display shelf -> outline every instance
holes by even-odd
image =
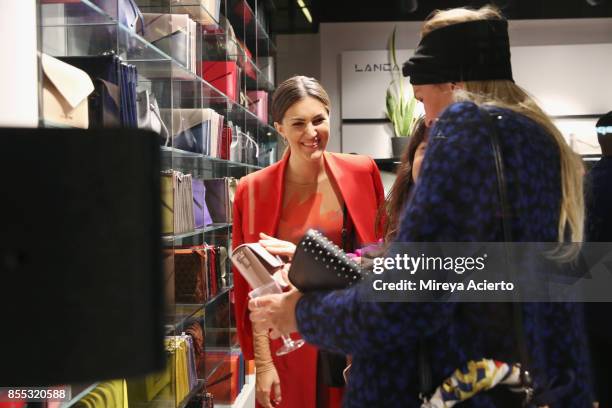
[[[205,365],[205,379],[207,385],[211,378],[218,370],[223,364],[227,364],[229,357],[231,353],[230,349],[214,348],[209,347],[206,352],[214,352],[219,361],[215,361],[210,367],[206,362]]]
[[[48,120],[42,120],[41,122],[41,126],[46,128],[67,129],[79,129],[77,128],[69,125],[63,124]]]
[[[258,170],[264,168],[261,166],[252,164],[237,162],[206,156],[200,153],[194,153],[166,146],[162,146],[161,149],[162,155],[162,159],[188,159],[208,162],[225,168],[233,168],[237,167]]]
[[[184,239],[189,238],[196,236],[205,234],[205,233],[219,230],[231,227],[232,224],[226,223],[216,223],[207,226],[203,228],[199,228],[191,232],[181,234],[173,235],[166,235],[162,237],[165,244],[170,244]]]
[[[51,56],[98,56],[110,53],[115,54],[124,62],[135,65],[138,74],[136,91],[140,94],[146,89],[156,99],[160,116],[173,137],[186,117],[176,110],[211,108],[223,116],[225,125],[230,122],[255,141],[260,151],[256,163],[253,143],[235,155],[251,163],[245,163],[212,157],[160,145],[162,168],[181,171],[199,179],[227,177],[241,177],[259,169],[276,159],[279,135],[266,118],[260,119],[246,107],[236,102],[203,78],[201,60],[215,60],[202,55],[205,39],[212,32],[222,41],[227,37],[222,28],[224,24],[215,11],[208,10],[197,0],[135,0],[142,12],[187,14],[200,23],[197,27],[197,40],[196,63],[187,62],[174,46],[160,42],[151,43],[146,38],[156,39],[147,32],[139,34],[126,24],[119,22],[121,0],[72,0],[62,3],[40,3],[39,22],[41,40],[39,50]],[[228,361],[236,340],[231,315],[231,261],[221,269],[226,277],[217,279],[221,289],[202,304],[167,304],[165,310],[165,335],[180,335],[191,319],[201,320],[203,326],[205,358],[210,357],[198,385],[178,407],[183,408],[200,392],[206,380],[226,374],[225,369],[219,370]],[[240,57],[252,70],[250,77],[242,69],[237,86],[241,91],[250,90],[274,91],[274,86],[258,66],[259,57],[275,52],[268,33],[257,15],[257,9],[240,0],[220,1],[224,16],[233,13],[235,31],[253,55]],[[186,233],[162,236],[163,252],[168,253],[182,245],[197,245],[204,242],[225,247],[230,254],[232,223],[218,223]],[[167,388],[152,401],[140,403],[134,400],[134,408],[175,408],[174,378]],[[68,407],[95,388],[98,383],[72,387],[76,395],[71,402],[61,406]],[[44,127],[64,127],[50,122],[40,121]],[[228,60],[227,53],[218,60]],[[214,83],[226,90],[226,85]],[[218,43],[219,49],[223,51],[223,44]],[[242,17],[236,19],[237,13],[242,13]]]
[[[222,288],[217,294],[207,299],[206,304],[207,305],[209,305],[213,303],[223,296],[227,294],[232,288],[231,286],[227,286],[227,287]]]
[[[246,82],[246,90],[264,90],[270,92],[274,91],[274,86],[263,73],[257,64],[255,58],[249,57],[246,53],[227,53],[225,49],[221,52],[217,51],[209,51],[208,54],[215,60],[222,57],[232,61],[237,61],[241,64],[250,66],[255,74],[257,80],[251,77],[243,71]],[[208,31],[203,35],[203,40],[211,50],[213,50],[221,44],[227,44],[228,41],[232,41],[228,37],[226,33],[220,29],[218,30]],[[236,46],[239,49],[238,43]]]
[[[165,331],[168,336],[174,333],[180,334],[179,331],[182,331],[185,322],[190,319],[195,317],[204,316],[204,304],[177,304],[170,307],[174,309],[174,313],[166,317],[167,322]]]
[[[199,380],[198,380],[197,384],[189,393],[177,407],[178,408],[185,408],[194,397],[199,394],[203,387],[205,383],[205,381],[201,379]]]
[[[228,0],[228,18],[232,24],[237,35],[246,45],[253,54],[257,56],[268,56],[276,54],[276,48],[264,26],[261,23],[253,10],[246,0],[238,0],[236,1]]]
[[[72,396],[71,400],[66,402],[62,402],[59,407],[62,408],[67,408],[71,407],[83,398],[97,387],[101,382],[96,382],[94,383],[90,383],[74,385],[71,385],[72,391]]]
[[[207,29],[214,29],[220,26],[219,18],[215,17],[213,12],[209,10],[197,1],[191,0],[173,0],[170,6],[170,12],[173,14],[189,14],[193,20],[199,23]]]

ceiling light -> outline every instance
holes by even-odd
[[[312,24],[312,17],[308,8],[303,6],[302,11],[307,21]]]
[[[303,0],[297,0],[297,4],[298,4],[300,8],[305,8],[306,6]]]

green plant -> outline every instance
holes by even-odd
[[[391,70],[392,81],[387,90],[386,97],[386,116],[392,123],[394,128],[395,136],[398,137],[410,136],[414,123],[416,119],[415,114],[416,100],[412,94],[408,97],[405,92],[404,87],[404,79],[397,63],[396,48],[396,27],[394,27],[392,34],[390,38],[388,48],[390,56]]]

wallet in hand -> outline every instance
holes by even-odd
[[[247,243],[239,246],[234,250],[231,259],[233,264],[248,283],[251,288],[257,288],[266,284],[270,283],[274,280],[272,275],[282,268],[284,264],[281,260],[271,254],[262,246],[258,243]]]
[[[321,290],[343,289],[359,282],[367,276],[368,272],[346,256],[342,250],[318,231],[309,229],[298,244],[288,274],[290,282],[302,292]]]

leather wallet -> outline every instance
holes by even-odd
[[[302,292],[342,289],[353,285],[361,281],[367,276],[368,272],[346,256],[342,250],[318,231],[309,229],[298,244],[288,274],[290,282]]]
[[[269,253],[265,248],[258,243],[247,243],[241,245],[234,249],[231,259],[232,263],[247,282],[251,288],[257,288],[272,282],[275,279],[271,276],[283,267],[283,262]]]
[[[77,67],[42,53],[41,63],[44,76],[43,81],[43,116],[45,120],[66,126],[87,129],[89,125],[89,116],[88,97],[94,90],[94,86],[88,74]]]

